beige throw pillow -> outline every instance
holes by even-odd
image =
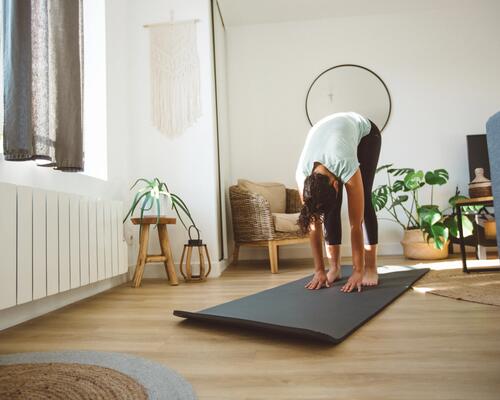
[[[279,213],[273,213],[273,218],[276,231],[281,232],[295,232],[299,230],[297,223],[298,218],[300,213],[287,214]]]
[[[270,208],[272,213],[286,213],[286,189],[285,185],[278,183],[267,182],[261,183],[257,183],[253,182],[243,179],[238,179],[238,185],[241,189],[245,190],[262,195],[270,204]]]

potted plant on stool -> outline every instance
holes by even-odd
[[[136,209],[140,208],[140,220],[143,220],[145,212],[148,212],[156,206],[156,224],[161,221],[161,198],[166,198],[187,232],[189,237],[189,242],[185,245],[180,264],[179,269],[186,281],[190,281],[195,280],[204,281],[211,271],[211,264],[207,246],[200,238],[200,230],[196,225],[186,204],[179,196],[170,191],[166,183],[161,181],[157,178],[149,180],[140,177],[132,186],[131,190],[140,183],[144,184],[142,188],[138,189],[135,195],[130,208],[123,221],[124,223],[129,216],[132,217]],[[198,275],[192,274],[191,263],[191,256],[193,248],[197,249],[199,254],[200,272]],[[197,239],[191,238],[191,232],[192,228],[197,234]],[[146,261],[149,259],[159,259],[155,255],[148,258],[146,253]],[[186,249],[188,250],[185,265],[183,262]],[[185,223],[183,216],[189,220],[190,224]],[[147,252],[147,238],[144,246]],[[136,286],[141,283],[138,277]],[[205,261],[209,266],[205,270]],[[138,260],[138,266],[143,265]],[[159,234],[163,233],[159,230]],[[167,246],[169,247],[167,238]],[[159,257],[163,258],[163,254]],[[165,231],[166,228],[161,228]]]
[[[425,172],[409,168],[394,168],[392,163],[378,167],[377,173],[385,173],[387,178],[387,184],[378,186],[372,193],[372,202],[377,213],[384,210],[389,214],[390,218],[379,218],[397,223],[404,231],[402,243],[405,258],[430,260],[448,258],[448,246],[450,236],[458,237],[458,227],[457,218],[453,213],[447,214],[447,210],[453,210],[456,200],[467,197],[459,194],[457,189],[454,196],[449,199],[447,209],[441,210],[434,202],[434,187],[446,184],[449,179],[449,174],[444,168]],[[467,215],[462,215],[462,222],[465,236],[471,235],[473,231],[473,226]],[[430,203],[424,203],[421,197],[421,189],[426,186],[430,187]]]

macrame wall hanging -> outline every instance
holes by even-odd
[[[196,26],[197,20],[173,22],[150,25],[146,25],[150,31],[151,92],[153,125],[163,133],[169,136],[181,135],[186,129],[193,125],[201,115],[200,94],[200,67],[197,46],[197,33]]]

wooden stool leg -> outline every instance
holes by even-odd
[[[200,245],[200,247],[198,247],[199,258],[200,266],[199,275],[201,280],[204,280],[205,278],[205,265],[204,258],[203,249]]]
[[[277,244],[272,241],[271,240],[268,244],[269,253],[270,261],[270,265],[271,271],[273,274],[278,273],[278,253]]]
[[[232,265],[236,265],[238,263],[239,257],[239,253],[240,245],[237,243],[235,243],[233,253],[233,258]]]
[[[149,224],[141,224],[140,227],[139,248],[137,262],[133,280],[133,287],[139,287],[141,283],[142,278],[144,271],[145,263],[147,255],[149,236]]]
[[[161,250],[163,255],[167,257],[167,259],[164,263],[167,274],[169,280],[171,285],[179,285],[173,262],[173,258],[170,246],[168,235],[167,228],[165,224],[157,224],[159,239]]]

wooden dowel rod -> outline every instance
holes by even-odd
[[[150,255],[152,256],[147,256],[146,261],[146,263],[155,262],[165,262],[167,259],[167,257],[162,255]]]

